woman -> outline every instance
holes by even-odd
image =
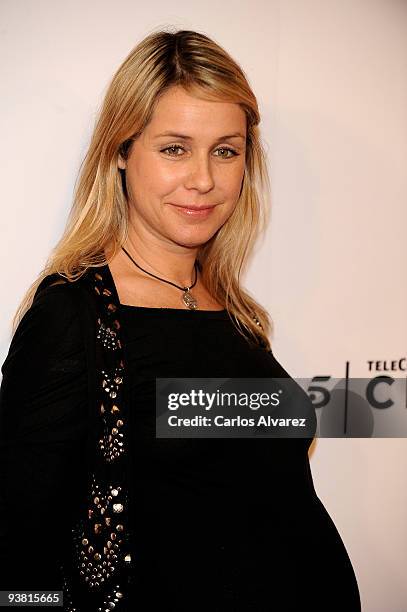
[[[155,379],[159,377],[289,377],[270,350],[270,322],[266,311],[240,286],[240,273],[266,218],[267,171],[258,128],[260,119],[256,99],[241,69],[221,47],[202,34],[190,31],[152,33],[132,51],[115,75],[108,90],[83,167],[67,229],[42,274],[31,287],[15,318],[16,329],[3,369],[1,396],[3,574],[1,589],[63,590],[65,611],[124,610],[301,610],[360,610],[359,593],[352,565],[336,528],[314,490],[307,452],[313,437],[277,439],[156,438],[155,433]]]

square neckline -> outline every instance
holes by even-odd
[[[158,307],[152,307],[140,306],[128,304],[123,304],[120,300],[115,282],[111,271],[108,262],[105,265],[106,272],[110,278],[111,285],[113,286],[116,294],[117,303],[119,304],[119,308],[124,312],[127,310],[138,310],[141,312],[157,312],[161,313],[165,312],[180,313],[188,312],[201,313],[206,313],[206,315],[210,315],[214,316],[218,315],[225,316],[225,315],[229,316],[226,308],[219,310],[205,310],[199,309],[195,310],[184,308]]]
[[[202,310],[198,309],[194,310],[185,308],[157,307],[152,307],[138,306],[126,304],[119,304],[119,307],[122,312],[127,313],[136,312],[148,314],[170,314],[171,316],[176,315],[184,316],[187,312],[186,316],[195,317],[201,315],[203,315],[209,318],[226,318],[229,316],[226,309],[218,310]],[[195,314],[188,314],[193,313]]]

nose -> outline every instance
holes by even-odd
[[[185,187],[188,189],[196,189],[202,192],[206,192],[210,190],[214,187],[214,180],[210,161],[205,153],[201,155],[197,155],[192,159],[189,160],[188,167],[187,176],[185,180]]]

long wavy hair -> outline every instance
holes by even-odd
[[[173,86],[182,86],[187,92],[204,99],[226,101],[239,104],[246,114],[247,128],[245,171],[240,196],[232,215],[210,240],[199,248],[198,261],[202,280],[209,292],[229,313],[240,333],[263,343],[269,350],[270,318],[267,312],[241,285],[240,279],[255,242],[267,226],[270,188],[264,149],[261,143],[259,130],[260,116],[256,98],[242,69],[222,47],[204,34],[189,30],[167,31],[160,30],[149,34],[132,50],[113,76],[100,109],[87,153],[82,163],[75,187],[74,200],[63,235],[48,258],[44,268],[24,296],[13,319],[13,332],[26,311],[30,308],[38,285],[48,275],[56,272],[71,282],[78,280],[88,268],[103,266],[113,258],[127,239],[129,205],[124,171],[118,168],[118,155],[126,159],[130,152],[133,140],[141,133],[150,120],[160,95]]]

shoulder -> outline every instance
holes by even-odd
[[[43,278],[36,291],[30,308],[26,314],[30,313],[31,317],[35,314],[44,317],[49,317],[50,322],[63,320],[79,314],[86,296],[89,296],[92,281],[91,277],[91,273],[88,269],[78,280],[71,281],[57,273],[50,274]]]
[[[55,361],[69,354],[73,354],[83,350],[83,334],[80,317],[80,304],[71,283],[67,282],[52,284],[43,283],[37,290],[32,303],[21,319],[12,337],[7,356],[1,368],[3,374],[10,368],[16,368],[22,371],[27,367],[32,371],[39,370],[46,362]]]
[[[67,322],[78,314],[78,301],[76,289],[71,282],[64,280],[58,280],[38,288],[31,305],[25,315],[26,319],[42,322],[47,327],[53,327],[62,323]]]
[[[47,343],[52,344],[71,327],[73,334],[78,334],[81,327],[90,333],[95,329],[98,312],[98,298],[106,282],[106,286],[110,287],[109,280],[104,269],[96,270],[92,268],[87,270],[76,281],[71,281],[57,273],[50,274],[43,278],[38,286],[31,304],[20,321],[14,334],[14,338],[33,336],[46,336]],[[97,287],[98,282],[97,275],[102,279],[101,290]]]
[[[57,348],[62,339],[68,336],[79,338],[81,333],[79,311],[80,313],[80,304],[78,298],[78,292],[74,289],[74,284],[64,280],[60,282],[54,282],[55,279],[46,277],[47,283],[42,282],[37,290],[31,305],[20,321],[13,337],[12,344],[24,347],[37,345],[42,348]]]

